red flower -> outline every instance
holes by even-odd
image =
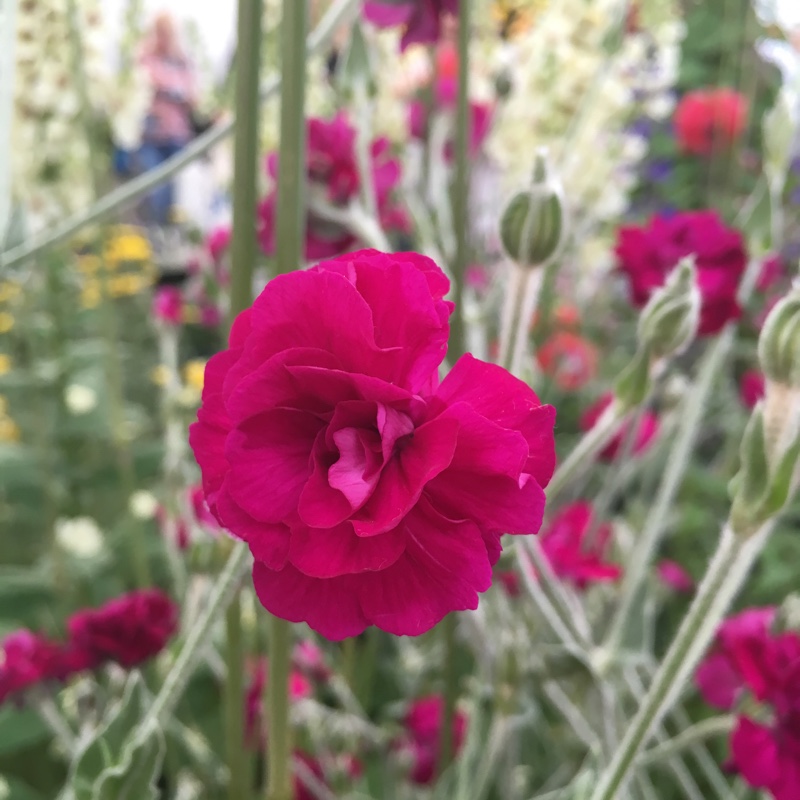
[[[450,284],[432,260],[414,253],[385,254],[369,249],[274,279],[234,324],[228,349],[207,362],[202,406],[189,434],[210,508],[226,529],[247,542],[255,558],[254,585],[262,604],[280,618],[303,622],[332,640],[356,635],[372,624],[397,635],[424,633],[451,611],[477,607],[479,593],[490,587],[492,566],[500,557],[502,532],[535,533],[541,524],[545,487],[554,470],[554,408],[543,406],[530,388],[502,369],[465,355],[439,386],[438,369],[445,354],[451,305],[443,299]]]
[[[412,44],[425,44],[439,41],[442,31],[442,17],[446,14],[456,15],[458,11],[458,0],[400,0],[400,2],[380,2],[372,0],[367,0],[364,4],[364,15],[367,20],[379,27],[391,27],[402,26],[404,31],[400,46],[403,50]]]
[[[156,291],[153,300],[152,311],[153,315],[157,321],[170,325],[178,325],[182,322],[183,308],[183,299],[180,289],[174,286],[161,286]]]
[[[7,635],[2,644],[2,661],[0,665],[0,704],[10,697],[14,697],[39,684],[50,681],[62,681],[84,667],[82,660],[74,653],[40,635],[27,630],[20,630]]]
[[[732,767],[753,787],[767,789],[776,800],[797,800],[800,783],[800,636],[793,632],[772,634],[770,630],[775,614],[774,608],[758,608],[745,611],[728,619],[721,625],[711,652],[697,670],[696,681],[706,702],[725,711],[733,709],[743,692],[748,692],[757,701],[769,709],[771,721],[767,724],[756,721],[747,716],[740,716],[731,739]]]
[[[596,376],[598,357],[597,348],[590,342],[579,335],[568,331],[555,331],[537,352],[536,357],[543,372],[554,380],[558,387],[566,391],[574,391],[583,387]]]
[[[739,385],[739,397],[744,406],[749,409],[753,409],[759,400],[763,398],[765,393],[765,377],[759,370],[747,370],[741,377]]]
[[[440,751],[440,735],[443,721],[444,701],[440,695],[431,695],[414,701],[406,715],[404,722],[408,739],[403,743],[411,750],[413,762],[410,778],[416,784],[423,785],[431,783],[435,775]],[[453,718],[452,738],[453,752],[456,756],[463,744],[467,729],[467,716],[457,709]]]
[[[672,560],[664,559],[657,564],[656,569],[656,573],[661,582],[666,586],[680,593],[693,593],[695,586],[694,581],[685,569],[678,563]]]
[[[589,503],[577,502],[563,508],[553,519],[541,536],[541,547],[556,575],[571,582],[579,589],[584,589],[591,583],[616,581],[622,573],[621,566],[604,560],[610,542],[611,530],[608,524],[598,525],[588,540],[593,527],[593,509]]]
[[[307,175],[312,186],[322,189],[329,204],[338,207],[346,207],[359,194],[360,182],[355,145],[357,132],[348,121],[345,112],[339,112],[331,121],[315,118],[307,120]],[[405,210],[394,200],[401,178],[400,162],[391,157],[391,147],[388,138],[378,138],[371,143],[371,156],[372,180],[381,224],[384,229],[406,231],[409,227],[409,220]],[[314,261],[339,255],[357,243],[357,238],[351,231],[337,223],[330,222],[309,211],[306,222],[305,258]],[[275,251],[275,207],[276,195],[273,189],[258,206],[258,236],[262,250],[269,255]],[[277,181],[278,159],[276,152],[267,157],[267,171],[273,181]]]
[[[178,628],[178,608],[168,596],[156,589],[134,591],[115,599],[96,609],[86,609],[78,612],[69,619],[68,626],[71,644],[79,651],[86,654],[93,668],[110,661],[127,668],[134,667],[159,654]]]
[[[265,745],[264,728],[264,698],[268,673],[268,663],[266,658],[261,657],[255,660],[250,666],[251,678],[245,694],[245,743],[250,748],[263,750]],[[289,679],[289,698],[294,701],[308,697],[312,694],[312,686],[302,673],[292,670]]]
[[[631,451],[632,455],[640,455],[647,450],[659,432],[659,424],[657,416],[646,409],[641,416]],[[583,413],[580,419],[580,426],[583,431],[588,431],[598,422],[603,413],[613,400],[613,394],[606,393]],[[601,461],[613,461],[624,448],[628,434],[627,427],[614,436],[600,454]]]
[[[633,303],[640,308],[646,304],[654,290],[660,287],[682,257],[695,255],[698,280],[702,301],[699,335],[716,334],[726,323],[739,317],[741,311],[736,296],[738,285],[746,267],[747,257],[742,236],[738,230],[727,228],[715,211],[681,212],[669,218],[655,216],[647,226],[630,226],[619,228],[616,249],[619,268],[627,277]]]
[[[710,155],[716,147],[729,147],[736,142],[744,130],[747,122],[748,106],[746,99],[738,92],[726,88],[697,90],[687,93],[680,101],[675,111],[674,120],[675,131],[680,147],[686,152],[699,155]]]

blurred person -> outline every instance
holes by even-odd
[[[145,119],[142,142],[137,158],[137,169],[142,172],[152,169],[181,150],[195,135],[196,86],[194,69],[181,46],[173,17],[167,11],[157,15],[143,45],[140,61],[147,72],[153,91],[151,106]],[[143,202],[141,212],[144,222],[163,226],[169,224],[175,200],[175,185],[171,181],[155,189]]]

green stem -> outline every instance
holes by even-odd
[[[439,735],[439,760],[437,766],[437,772],[440,776],[452,762],[454,755],[453,730],[455,715],[455,708],[458,696],[456,653],[456,637],[457,617],[455,613],[450,613],[442,622],[441,626],[444,643],[444,662],[443,669],[444,687],[443,698],[444,702]]]
[[[342,676],[354,695],[357,695],[356,676],[357,647],[358,643],[356,637],[351,637],[342,642]]]
[[[668,712],[714,636],[718,625],[744,581],[753,563],[762,550],[771,530],[771,524],[768,524],[750,538],[737,537],[729,524],[724,527],[718,546],[696,596],[654,677],[648,693],[642,701],[617,750],[589,800],[614,800],[622,790],[637,757],[664,716]]]
[[[302,46],[307,22],[307,3],[294,0],[284,0],[281,33],[282,46],[281,53],[281,100],[279,162],[277,184],[276,247],[276,264],[278,273],[292,272],[300,267],[304,251],[305,215],[305,120],[304,116],[306,65],[306,55]]]
[[[74,215],[63,222],[9,250],[0,254],[0,266],[8,269],[31,259],[46,250],[69,239],[84,227],[101,222],[130,206],[159,186],[170,181],[175,175],[210,151],[214,146],[229,136],[234,131],[234,120],[219,123],[197,138],[178,153],[155,168],[108,193],[85,211]],[[359,0],[336,0],[307,41],[305,51],[310,56],[316,54],[329,45],[338,27],[357,11]],[[281,84],[280,77],[271,79],[260,91],[260,102],[266,101],[277,92]]]
[[[453,280],[452,297],[455,307],[450,319],[450,335],[448,347],[448,359],[453,364],[465,351],[465,328],[463,312],[463,296],[464,276],[469,256],[469,218],[470,163],[469,158],[469,144],[471,123],[469,104],[469,45],[471,0],[460,0],[458,26],[458,87],[456,116],[455,173],[452,191],[453,220],[456,242],[456,248],[451,270]]]
[[[734,726],[736,717],[730,715],[710,718],[694,724],[673,738],[667,740],[643,752],[637,761],[637,766],[644,766],[668,760],[678,753],[692,748],[710,738],[729,734]]]
[[[289,698],[288,687],[290,668],[291,646],[291,628],[288,622],[273,616],[270,620],[269,662],[269,675],[267,683],[268,718],[268,775],[267,800],[292,800],[293,794],[291,775],[291,732],[289,724]]]
[[[162,723],[166,721],[176,706],[209,640],[212,627],[220,615],[230,604],[240,588],[240,584],[250,565],[249,548],[243,543],[236,543],[226,564],[219,576],[210,596],[205,606],[186,636],[184,643],[152,705],[149,709],[139,730],[145,729],[145,725],[154,722]]]
[[[680,423],[655,500],[651,506],[643,531],[637,539],[625,572],[620,603],[611,624],[606,645],[612,652],[620,645],[631,615],[638,604],[640,592],[663,535],[671,519],[670,511],[690,460],[692,451],[701,425],[706,405],[716,379],[734,340],[735,326],[729,326],[714,343],[700,367],[697,382],[685,401]]]
[[[244,746],[244,641],[241,618],[241,600],[237,593],[226,612],[226,680],[225,703],[225,735],[229,776],[228,781],[228,800],[248,800],[251,787],[251,779],[246,752]]]

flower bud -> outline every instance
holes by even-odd
[[[697,283],[693,258],[683,258],[668,277],[664,285],[653,294],[640,316],[638,327],[638,337],[641,345],[647,348],[651,356],[655,360],[678,355],[684,351],[694,339],[698,328],[700,314],[701,296]]]
[[[762,370],[768,381],[794,388],[800,388],[800,285],[796,284],[788,294],[778,302],[768,315],[759,338],[758,353]]]
[[[521,266],[530,267],[542,266],[554,258],[558,253],[564,240],[564,200],[562,188],[551,174],[546,149],[542,148],[537,151],[532,184],[530,188],[515,195],[504,210],[500,225],[500,237],[504,248],[511,259]]]
[[[374,79],[373,58],[369,45],[360,24],[355,24],[352,29],[349,44],[341,61],[336,70],[336,85],[344,94],[358,97],[364,94],[372,95],[377,91]]]

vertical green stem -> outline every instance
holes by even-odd
[[[441,726],[439,733],[439,761],[437,768],[439,776],[448,767],[454,757],[453,726],[455,715],[455,708],[458,695],[456,655],[456,636],[457,616],[452,612],[441,623],[442,634],[444,639],[444,663],[443,668],[444,690],[443,696],[444,702]]]
[[[304,251],[303,245],[305,229],[305,127],[304,110],[306,67],[306,52],[304,46],[304,39],[307,20],[307,3],[294,0],[284,0],[281,30],[282,49],[281,56],[281,107],[279,160],[277,190],[278,196],[276,222],[276,260],[278,273],[286,273],[299,268]]]
[[[453,281],[452,294],[455,308],[450,320],[449,361],[453,364],[465,351],[465,334],[463,310],[463,294],[464,276],[469,256],[468,229],[470,176],[469,147],[471,122],[469,104],[469,41],[471,0],[459,0],[458,40],[458,89],[456,118],[455,173],[452,191],[453,221],[456,240],[455,257],[451,269]]]
[[[307,22],[307,2],[295,0],[283,0],[283,13],[281,27],[281,110],[276,229],[276,264],[278,273],[287,273],[300,267],[304,251],[305,206],[303,197],[305,184],[305,125],[304,112],[306,68],[305,33]],[[291,735],[289,720],[289,693],[288,689],[290,666],[291,630],[289,622],[273,617],[270,621],[269,657],[270,663],[267,687],[268,713],[268,777],[267,800],[292,800]]]
[[[293,796],[291,765],[291,733],[289,725],[289,699],[288,686],[290,667],[291,639],[291,628],[288,622],[273,616],[270,620],[269,661],[269,674],[267,684],[268,716],[268,777],[267,800],[292,800]]]
[[[228,766],[229,770],[228,793],[229,800],[249,800],[251,785],[251,777],[244,745],[244,641],[241,618],[241,595],[237,593],[226,611],[226,676],[225,699],[225,735]]]

